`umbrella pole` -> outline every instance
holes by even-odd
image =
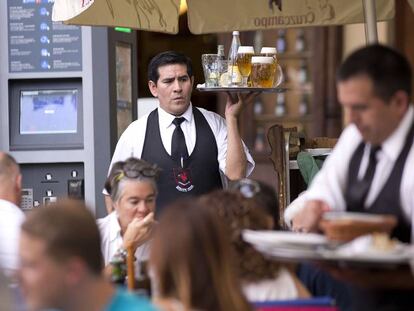
[[[363,1],[363,5],[365,22],[365,29],[366,41],[367,45],[377,43],[378,41],[377,29],[376,12],[375,0],[361,0]]]

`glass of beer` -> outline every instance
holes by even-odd
[[[274,61],[273,57],[267,56],[253,56],[251,61],[252,65],[251,74],[251,79],[253,87],[268,88],[272,87],[273,85],[275,73],[274,66]]]
[[[274,61],[274,69],[275,75],[274,80],[273,87],[276,87],[281,84],[284,78],[283,72],[282,69],[278,63],[277,54],[277,49],[274,47],[262,47],[260,54],[264,56],[268,56],[273,57]]]
[[[247,87],[248,85],[247,84],[248,78],[251,72],[251,61],[252,57],[254,54],[254,48],[251,46],[239,46],[237,54],[237,57],[236,62],[240,73],[242,77],[242,87]]]

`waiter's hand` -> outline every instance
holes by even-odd
[[[305,207],[292,219],[292,230],[298,232],[317,232],[319,228],[319,223],[322,217],[325,212],[330,210],[329,206],[323,201],[317,200],[310,200],[305,203]]]
[[[123,247],[126,249],[131,246],[135,252],[138,247],[150,239],[152,231],[155,225],[154,214],[152,211],[148,215],[141,219],[135,217],[128,226],[126,231],[123,237]]]
[[[233,93],[227,92],[227,97],[225,113],[226,119],[230,117],[237,118],[242,110],[243,104],[243,103],[251,101],[254,97],[258,95],[258,93],[256,92],[242,93]]]

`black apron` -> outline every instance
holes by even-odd
[[[157,164],[162,170],[157,182],[158,192],[156,211],[157,218],[163,208],[177,199],[194,195],[196,196],[201,195],[216,189],[222,188],[222,184],[219,169],[217,144],[213,133],[206,119],[198,109],[193,106],[193,115],[195,123],[196,133],[196,143],[193,151],[187,159],[183,159],[183,168],[180,159],[173,159],[166,151],[162,143],[159,124],[158,108],[151,112],[148,118],[144,143],[141,158],[151,163]]]

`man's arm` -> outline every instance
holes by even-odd
[[[225,174],[229,180],[235,180],[243,178],[246,176],[247,161],[242,142],[238,125],[238,118],[243,108],[244,103],[251,100],[255,95],[253,92],[246,95],[238,94],[235,99],[230,93],[228,93],[225,112],[227,127],[227,146],[226,165]]]

